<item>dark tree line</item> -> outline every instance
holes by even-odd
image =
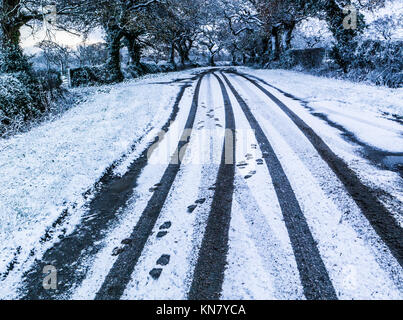
[[[366,44],[372,51],[357,56],[357,52],[366,51],[360,36],[366,27],[361,9],[374,9],[384,5],[385,0],[84,0],[0,0],[0,82],[7,86],[4,97],[0,97],[0,119],[3,123],[20,111],[10,99],[14,95],[21,95],[21,108],[26,119],[47,109],[48,88],[54,88],[61,80],[57,71],[52,71],[50,64],[57,65],[62,72],[66,72],[68,60],[73,55],[85,75],[83,83],[89,78],[95,78],[94,83],[113,83],[122,81],[126,74],[133,77],[150,72],[150,66],[144,63],[144,56],[164,57],[167,65],[165,70],[173,70],[185,66],[192,66],[192,57],[208,56],[209,65],[214,66],[218,55],[223,54],[230,57],[234,65],[247,64],[287,66],[295,33],[304,21],[315,19],[326,24],[332,44],[330,56],[339,69],[347,73],[357,67],[364,71],[377,69],[372,50],[388,51],[377,60],[390,66],[389,70],[380,72],[382,78],[390,78],[392,86],[399,86],[401,79],[394,74],[401,68],[401,61],[392,58],[401,52],[397,44],[384,45],[377,43]],[[52,30],[61,30],[81,35],[87,35],[95,29],[103,30],[105,43],[89,46],[81,45],[75,51],[48,40],[39,44],[51,78],[45,79],[38,72],[34,72],[33,67],[21,48],[21,29],[27,26],[35,30],[43,25],[45,20],[52,25]],[[378,19],[370,27],[385,39],[390,39],[390,31],[394,24],[386,19]],[[126,48],[129,58],[128,66],[122,71],[121,48]],[[53,14],[55,19],[47,18]]]
[[[362,15],[358,13],[351,23],[355,23],[354,28],[345,28],[346,18],[350,12],[344,9],[353,4],[359,8],[382,5],[384,1],[362,0],[358,1],[344,0],[156,0],[47,0],[40,1],[19,0],[0,0],[0,8],[2,72],[13,72],[30,69],[20,47],[20,31],[23,26],[42,22],[52,4],[56,5],[57,22],[54,27],[60,30],[67,30],[86,34],[95,28],[102,28],[104,32],[108,55],[104,68],[110,82],[118,82],[123,80],[120,51],[123,46],[127,48],[131,65],[135,68],[141,67],[141,58],[144,51],[149,48],[162,52],[168,57],[171,64],[176,64],[175,56],[179,56],[179,63],[183,65],[190,63],[190,54],[192,49],[197,48],[204,50],[210,55],[210,64],[215,65],[215,56],[223,50],[231,55],[234,63],[258,62],[262,63],[279,60],[291,47],[291,42],[296,26],[305,19],[313,17],[326,21],[335,41],[331,56],[346,72],[349,66],[354,40],[362,31],[365,26]]]

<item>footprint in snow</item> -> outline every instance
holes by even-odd
[[[158,232],[156,237],[160,239],[161,238],[162,238],[168,234],[168,232],[166,231],[161,231],[159,232]]]
[[[160,231],[158,232],[156,237],[159,239],[162,238],[168,234],[168,231],[165,230],[171,229],[169,228],[173,225],[172,224],[170,221],[166,221],[168,222],[165,222],[161,225],[159,229]]]
[[[239,163],[238,162],[237,167],[239,167],[241,169],[245,169],[248,165],[248,163],[244,161],[243,161]]]
[[[205,203],[206,199],[207,198],[202,198],[195,201],[196,204],[201,204]]]
[[[155,280],[158,280],[161,275],[161,274],[163,270],[162,268],[156,268],[152,269],[149,273],[151,277]]]
[[[173,224],[169,221],[168,221],[164,223],[160,226],[159,230],[160,229],[161,230],[165,230],[170,228],[172,225]]]
[[[169,264],[170,260],[170,255],[164,254],[157,260],[156,264],[161,266],[165,266]],[[151,277],[155,280],[158,280],[160,277],[162,273],[163,269],[161,268],[153,268],[149,273]]]
[[[250,179],[251,177],[257,173],[257,171],[253,170],[254,171],[250,171],[249,174],[244,177],[246,179]]]
[[[168,265],[170,261],[170,255],[165,254],[161,256],[157,261],[157,265],[164,266]]]

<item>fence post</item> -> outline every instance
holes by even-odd
[[[69,67],[67,70],[67,77],[68,83],[68,87],[71,87],[71,70]]]

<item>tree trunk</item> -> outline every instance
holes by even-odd
[[[137,41],[138,36],[136,33],[135,35],[127,34],[125,37],[126,47],[127,47],[130,59],[130,64],[133,65],[140,65],[142,47]]]
[[[108,58],[106,65],[106,70],[108,73],[106,76],[106,81],[111,83],[116,82],[121,82],[124,78],[121,69],[120,52],[122,33],[118,26],[109,26],[106,30],[107,36]]]
[[[190,50],[187,48],[183,50],[183,53],[182,58],[183,64],[187,63],[185,62],[190,62],[189,53]]]
[[[179,50],[179,52],[181,60],[181,64],[184,65],[188,62],[190,62],[189,53],[187,51],[183,50]]]
[[[348,72],[349,67],[354,59],[354,51],[357,45],[355,37],[361,33],[365,26],[365,23],[363,14],[357,11],[355,14],[356,18],[356,25],[354,26],[345,25],[346,21],[349,18],[335,0],[329,0],[325,2],[324,10],[326,11],[326,20],[330,30],[337,42],[334,45],[331,51],[331,56],[335,61],[343,70],[344,72]],[[351,5],[351,1],[347,1],[347,4]]]
[[[283,45],[283,49],[286,50],[292,49],[291,48],[291,46],[292,34],[295,28],[296,24],[296,22],[294,21],[292,21],[285,24],[284,25]]]
[[[280,56],[280,46],[279,31],[279,27],[275,26],[273,26],[271,32],[271,39],[273,58],[274,60],[278,60]]]
[[[212,53],[210,57],[210,66],[215,67],[216,66],[214,58],[215,57],[215,53]]]
[[[4,24],[1,29],[2,29],[2,38],[1,42],[2,48],[19,47],[20,41],[20,25],[16,25]]]
[[[32,67],[20,46],[21,27],[31,19],[26,16],[23,16],[19,11],[20,0],[0,0],[0,53],[1,57],[0,66],[0,73],[17,73],[18,80],[24,85],[25,85],[38,111],[45,111],[45,105],[42,99],[41,94],[38,90],[38,82],[34,76]],[[24,114],[24,118],[28,116]]]
[[[175,58],[175,44],[173,43],[171,44],[170,55],[170,64],[171,64],[176,67]]]
[[[177,51],[178,51],[182,67],[183,66],[185,65],[186,58],[185,60],[185,52],[183,48],[179,45],[178,44]]]
[[[270,38],[268,36],[264,36],[263,38],[262,36],[262,56],[266,56],[264,55],[268,54],[269,50],[269,46]]]
[[[1,37],[0,41],[2,46],[14,46],[19,45],[20,41],[20,29],[24,23],[17,16],[20,10],[16,9],[20,4],[20,0],[0,0],[0,15],[1,29],[0,33]]]
[[[193,41],[189,41],[189,45],[187,45],[186,40],[182,40],[177,44],[176,48],[178,52],[180,57],[181,63],[183,66],[187,63],[185,62],[190,62],[189,54],[192,46]]]
[[[3,58],[4,60],[1,66],[0,71],[5,72],[15,72],[24,71],[30,74],[31,69],[26,59],[20,46],[20,35],[21,37],[20,29],[24,24],[23,20],[18,17],[18,10],[12,10],[19,5],[20,0],[0,0],[1,5],[0,8],[0,49],[3,54]]]
[[[231,53],[232,57],[232,65],[235,65],[233,66],[237,65],[237,57],[235,52],[233,52]]]

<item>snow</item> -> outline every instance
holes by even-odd
[[[139,178],[138,187],[134,190],[134,194],[127,206],[120,215],[120,221],[107,230],[105,239],[103,241],[103,249],[89,262],[90,270],[87,276],[81,285],[76,288],[71,297],[73,299],[93,299],[102,285],[103,281],[117,259],[112,253],[113,249],[121,246],[121,240],[129,238],[141,215],[152,195],[150,188],[160,182],[166,168],[167,164],[166,160],[175,152],[177,146],[177,142],[181,136],[192,101],[193,90],[187,89],[179,106],[180,110],[176,120],[171,124],[168,132],[165,136],[162,142],[157,144],[149,159],[149,165],[145,167]]]
[[[150,128],[161,128],[171,112],[180,84],[158,84],[155,79],[169,83],[173,78],[191,76],[191,71],[165,75],[151,76],[117,85],[106,87],[88,101],[72,108],[58,119],[43,124],[26,133],[15,136],[9,139],[0,141],[0,215],[0,274],[4,272],[8,264],[13,257],[16,248],[21,247],[20,257],[26,257],[29,249],[34,248],[45,231],[65,209],[75,204],[79,206],[83,204],[83,193],[90,189],[101,176],[109,165],[129,152],[132,144],[148,132]],[[152,131],[146,140],[154,137]]]
[[[199,107],[194,124],[200,124],[193,129],[189,146],[184,156],[182,165],[169,194],[163,209],[154,229],[152,237],[148,240],[142,256],[132,275],[132,280],[128,285],[122,299],[186,299],[192,280],[194,266],[197,261],[198,253],[203,237],[210,206],[215,192],[209,189],[216,181],[223,143],[224,131],[223,127],[216,131],[214,117],[218,118],[224,121],[224,111],[221,93],[217,82],[212,75],[207,75],[205,79],[212,77],[212,82],[206,80],[202,82],[199,100]],[[168,220],[173,224],[168,230],[168,234],[159,240],[155,237],[161,225]],[[159,266],[155,263],[162,254],[170,254],[170,263],[166,266]],[[148,272],[154,268],[164,268],[158,281],[152,279]],[[187,207],[194,204],[197,199],[204,199],[205,203],[199,204],[192,213],[187,212]],[[215,109],[213,118],[208,117],[210,109]],[[206,89],[213,83],[216,89],[212,91]]]
[[[245,168],[237,166],[235,184],[235,190],[232,211],[228,259],[228,267],[225,274],[222,299],[238,299],[304,299],[302,287],[288,234],[272,181],[266,165],[257,165],[257,159],[262,159],[262,152],[259,147],[254,133],[236,100],[228,88],[229,93],[235,116],[237,130],[236,163],[248,163]],[[244,177],[253,171],[257,171],[248,180]]]
[[[112,174],[124,175],[130,165],[155,138],[168,118],[182,82],[170,82],[174,79],[189,79],[195,70],[143,78],[117,85],[98,88],[88,101],[73,107],[59,118],[43,124],[26,133],[0,141],[0,181],[4,187],[0,189],[0,275],[5,272],[16,251],[17,266],[1,284],[0,298],[16,298],[24,270],[29,270],[29,264],[58,239],[39,245],[39,240],[65,208],[69,208],[68,233],[79,223],[85,204],[83,193],[90,189],[112,163],[118,163]],[[294,123],[260,90],[240,77],[228,74],[229,79],[249,106],[272,145],[290,182],[339,298],[344,299],[402,299],[402,269],[370,225],[337,177]],[[220,87],[214,75],[206,75],[201,85],[198,109],[191,138],[179,172],[123,295],[122,299],[185,299],[191,284],[214,192],[209,189],[215,182],[221,157],[225,120],[223,101]],[[234,96],[227,88],[234,111],[237,131],[236,163],[247,162],[247,167],[236,167],[235,186],[229,234],[229,249],[221,299],[305,299],[290,239],[267,165],[256,165],[262,154],[252,130]],[[283,95],[269,86],[264,86],[288,106],[321,136],[334,152],[345,160],[359,175],[392,195],[392,202],[403,199],[400,176],[394,172],[377,168],[360,154],[361,146],[344,139],[340,130],[311,113],[321,113],[331,121],[351,132],[364,145],[386,152],[402,152],[402,126],[389,118],[391,114],[403,115],[402,91],[310,76],[283,70],[256,70],[240,68],[244,72],[257,76],[305,101],[306,105]],[[192,86],[186,89],[179,105],[179,113],[162,141],[156,145],[139,177],[132,197],[105,231],[98,253],[79,263],[88,272],[85,279],[59,299],[93,299],[117,259],[112,253],[132,232],[152,195],[149,189],[159,183],[181,136],[191,106],[195,85],[194,80]],[[156,239],[160,226],[169,220],[172,224],[166,236]],[[154,268],[163,268],[160,278],[156,281],[148,273]],[[156,262],[163,255],[170,255],[170,263],[160,267]],[[205,199],[191,214],[186,209],[199,199]],[[403,226],[399,207],[394,207],[392,213]],[[31,248],[37,249],[34,257],[28,258]]]
[[[252,74],[266,81],[270,84],[308,103],[309,107],[313,108],[314,112],[325,114],[331,120],[341,125],[349,131],[353,133],[362,141],[374,147],[391,152],[403,152],[402,136],[403,130],[400,124],[387,118],[385,114],[403,116],[403,88],[396,89],[353,83],[349,81],[331,79],[309,75],[298,72],[283,70],[254,70],[242,68],[246,73]]]
[[[286,115],[265,95],[253,85],[245,86],[245,81],[241,82],[239,77],[230,76],[230,80],[248,103],[271,143],[283,167],[292,186],[311,231],[317,243],[322,257],[339,298],[344,299],[401,299],[401,281],[403,273],[400,267],[386,249],[381,246],[378,238],[358,209],[354,204],[349,204],[349,197],[343,187],[337,187],[340,183],[334,174],[320,158],[316,151],[306,138]],[[389,261],[389,267],[382,268],[382,261]],[[255,195],[260,194],[251,188]],[[365,236],[361,235],[364,229]],[[268,210],[269,206],[263,206]],[[329,184],[328,188],[323,186]]]
[[[262,84],[271,93],[290,108],[321,137],[338,156],[344,160],[356,173],[365,184],[376,190],[382,190],[387,195],[380,199],[389,210],[401,226],[403,226],[403,214],[401,208],[403,197],[402,178],[397,172],[385,167],[384,161],[389,156],[403,156],[403,132],[402,125],[397,121],[392,120],[392,114],[402,118],[403,112],[403,89],[393,89],[353,83],[348,81],[331,79],[303,74],[298,72],[282,70],[255,70],[248,68],[240,68],[244,73],[263,79],[268,83],[285,92],[291,94],[299,100],[295,100],[286,96],[277,90]],[[332,126],[326,121],[322,119],[324,115],[332,122]],[[349,133],[353,138],[345,137],[344,133]],[[260,90],[256,89],[257,94],[261,94]],[[322,115],[318,118],[317,113]]]

